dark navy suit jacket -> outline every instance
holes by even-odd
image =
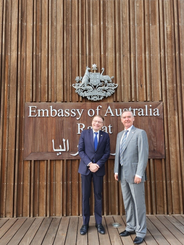
[[[110,154],[110,139],[108,134],[107,133],[100,130],[99,133],[99,140],[97,149],[95,152],[94,145],[93,129],[88,129],[83,131],[82,132],[79,141],[78,149],[79,153],[81,159],[79,167],[78,172],[83,175],[87,175],[91,172],[90,171],[87,165],[91,162],[96,163],[100,166],[99,170],[95,173],[99,176],[104,176],[105,174],[105,163],[108,159]]]

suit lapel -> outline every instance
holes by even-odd
[[[118,147],[117,145],[118,152],[118,156],[120,154],[121,140],[124,130],[122,131],[118,134],[119,139],[118,137],[117,141]]]
[[[130,132],[126,141],[124,150],[125,150],[130,141],[133,136],[135,132],[136,128],[133,126]]]
[[[93,129],[89,130],[89,139],[92,146],[94,149],[94,143],[93,134],[93,130],[91,130]]]
[[[101,143],[103,139],[103,131],[100,130],[99,133],[99,140],[98,145],[99,147],[100,142]],[[97,148],[98,150],[98,146]]]

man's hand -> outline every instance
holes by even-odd
[[[97,172],[99,168],[99,166],[95,163],[90,163],[89,166],[89,170],[92,172]]]
[[[141,183],[141,178],[140,178],[136,176],[134,178],[134,183],[138,184]]]
[[[118,174],[114,174],[114,177],[117,182],[118,180]]]

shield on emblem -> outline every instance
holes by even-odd
[[[94,73],[90,72],[90,83],[95,86],[99,84],[100,82],[100,73]]]

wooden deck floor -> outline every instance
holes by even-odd
[[[106,230],[106,235],[101,235],[96,231],[94,217],[91,217],[89,230],[87,235],[81,236],[79,231],[82,224],[82,217],[59,217],[37,218],[13,218],[9,219],[5,218],[0,219],[0,244],[2,245],[33,244],[37,245],[41,244],[46,245],[57,244],[62,245],[99,245],[122,245],[120,244],[128,245],[133,244],[134,235],[124,238],[119,237],[119,232],[123,231],[125,227],[125,216],[105,216],[103,219],[103,224]],[[162,245],[169,244],[173,245],[184,244],[184,215],[174,215],[170,216],[162,215],[157,216],[147,216],[147,224],[148,230],[144,244],[153,245],[158,244]],[[117,223],[122,224],[117,228],[113,227],[112,223]]]

